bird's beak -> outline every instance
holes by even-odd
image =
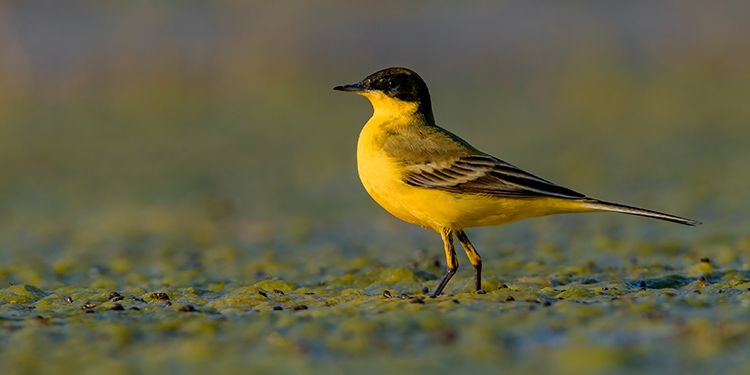
[[[358,82],[358,83],[342,85],[334,87],[333,90],[349,92],[362,92],[367,90],[367,86],[366,88],[361,82]]]

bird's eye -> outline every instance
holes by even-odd
[[[397,90],[400,85],[398,81],[393,79],[390,79],[386,81],[386,85],[389,90]]]

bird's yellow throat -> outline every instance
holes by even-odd
[[[368,99],[373,108],[373,117],[391,117],[410,116],[418,112],[419,104],[415,102],[407,102],[389,96],[381,92],[375,91],[365,91],[360,93],[360,94]]]

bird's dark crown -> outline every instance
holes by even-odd
[[[409,69],[400,67],[392,67],[375,72],[364,79],[361,83],[366,90],[379,91],[389,96],[400,100],[409,102],[430,103],[430,98],[429,91],[426,84],[420,76],[415,72]]]

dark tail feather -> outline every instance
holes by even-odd
[[[592,200],[587,202],[587,207],[595,211],[616,212],[647,217],[659,219],[691,226],[699,225],[701,222],[664,213],[638,208],[615,203],[611,203],[597,200]]]

